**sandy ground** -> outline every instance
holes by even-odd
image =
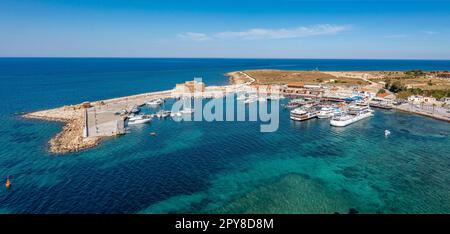
[[[231,72],[226,74],[229,78],[229,80],[230,84],[234,85],[238,85],[247,84],[249,85],[255,82],[255,79],[250,76],[246,73],[242,71],[237,71],[235,72]]]
[[[312,71],[297,71],[279,70],[262,69],[258,70],[250,70],[227,73],[231,81],[237,84],[248,82],[250,79],[254,79],[253,84],[265,85],[278,84],[298,83],[309,84],[317,84],[327,82],[334,80],[336,85],[366,85],[370,83],[368,80],[364,79],[357,75],[353,77],[345,76],[337,76],[341,73],[326,72]]]

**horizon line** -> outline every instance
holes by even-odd
[[[423,60],[436,61],[450,61],[450,58],[326,58],[328,57],[320,58],[314,58],[302,57],[292,58],[286,57],[288,58],[278,57],[176,57],[166,56],[168,57],[162,56],[156,57],[132,56],[0,56],[0,59],[10,58],[14,59],[15,58],[19,59],[22,58],[43,58],[41,59],[50,58],[54,58],[69,59],[73,58],[84,59],[82,58],[89,59],[241,59],[245,60],[250,59],[262,59],[285,60],[420,60],[425,61]]]

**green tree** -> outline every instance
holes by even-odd
[[[397,98],[405,100],[410,96],[414,94],[409,91],[402,91],[398,93],[397,94]]]
[[[397,93],[401,91],[405,90],[405,88],[400,81],[398,81],[398,80],[394,82],[390,85],[389,90],[392,92]]]
[[[417,77],[422,76],[426,74],[425,72],[419,69],[414,69],[416,70],[411,70],[405,71],[405,74],[410,76]]]
[[[377,93],[380,94],[386,93],[386,90],[384,89],[379,89]]]
[[[385,87],[383,88],[388,89],[389,89],[391,84],[391,80],[389,79],[387,79],[385,83]]]

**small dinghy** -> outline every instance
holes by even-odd
[[[391,133],[389,130],[385,130],[385,137],[389,136]]]
[[[10,176],[8,176],[5,183],[5,186],[8,190],[11,186],[11,183],[9,177]]]

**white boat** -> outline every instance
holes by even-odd
[[[254,95],[252,95],[248,97],[244,102],[245,104],[249,104],[257,101],[258,100],[258,96]]]
[[[127,113],[129,112],[125,109],[120,110],[122,111],[116,112],[115,111],[114,115],[121,115],[121,116],[129,114]]]
[[[225,96],[224,93],[220,92],[216,93],[215,92],[212,96],[212,98],[216,99],[219,98],[223,98]]]
[[[160,98],[159,99],[155,99],[145,103],[147,104],[145,105],[154,106],[158,106],[164,103],[164,100]]]
[[[306,101],[303,99],[294,99],[290,100],[286,107],[287,108],[293,108],[304,105],[309,103],[311,102]]]
[[[268,96],[267,99],[270,100],[277,100],[284,99],[285,97],[281,95],[277,94],[272,94]]]
[[[267,98],[263,97],[259,97],[258,100],[260,102],[266,102],[267,100]]]
[[[170,116],[173,117],[181,117],[182,115],[182,113],[178,112],[174,113],[171,113]]]
[[[162,110],[160,111],[154,115],[158,118],[165,118],[171,115],[171,112],[170,111],[166,111]]]
[[[391,133],[389,130],[385,130],[385,137],[389,136]]]
[[[246,96],[243,94],[238,96],[237,96],[236,100],[239,101],[246,100]]]
[[[355,105],[349,105],[347,111],[350,114],[354,115],[358,114],[362,112],[368,112],[372,113],[374,111],[368,106],[370,105],[363,105],[357,104]]]
[[[185,114],[190,114],[194,113],[194,109],[193,108],[185,107],[178,113]]]
[[[372,101],[370,102],[369,103],[370,107],[385,109],[389,110],[393,108],[392,104],[386,102],[380,101]]]
[[[333,117],[334,113],[334,110],[332,108],[328,107],[325,107],[321,108],[321,109],[317,115],[318,118],[320,119],[329,118]]]
[[[134,106],[133,107],[130,111],[130,113],[131,113],[135,114],[140,112],[140,108],[136,105]]]
[[[249,104],[257,101],[257,99],[247,99],[243,102],[246,104]]]
[[[131,125],[142,124],[150,122],[152,118],[148,115],[134,115],[130,117],[128,117],[127,122],[128,125]]]
[[[309,109],[314,107],[315,105],[316,104],[308,103],[302,106],[303,109]]]
[[[205,99],[212,99],[213,97],[214,96],[210,93],[204,93],[202,97]]]
[[[330,125],[339,127],[343,127],[363,119],[373,116],[372,111],[369,106],[351,106],[347,112],[348,113],[344,113],[337,115],[335,115],[330,121]]]
[[[302,108],[296,108],[290,112],[290,118],[295,121],[302,121],[317,117],[317,115],[315,111],[310,110],[306,110]]]
[[[302,105],[303,100],[301,99],[294,99],[290,101],[289,101],[287,105],[285,107],[289,109],[292,109],[300,106],[301,105]]]
[[[290,109],[292,109],[300,106],[300,104],[295,102],[289,102],[286,106],[285,104],[285,108]]]

